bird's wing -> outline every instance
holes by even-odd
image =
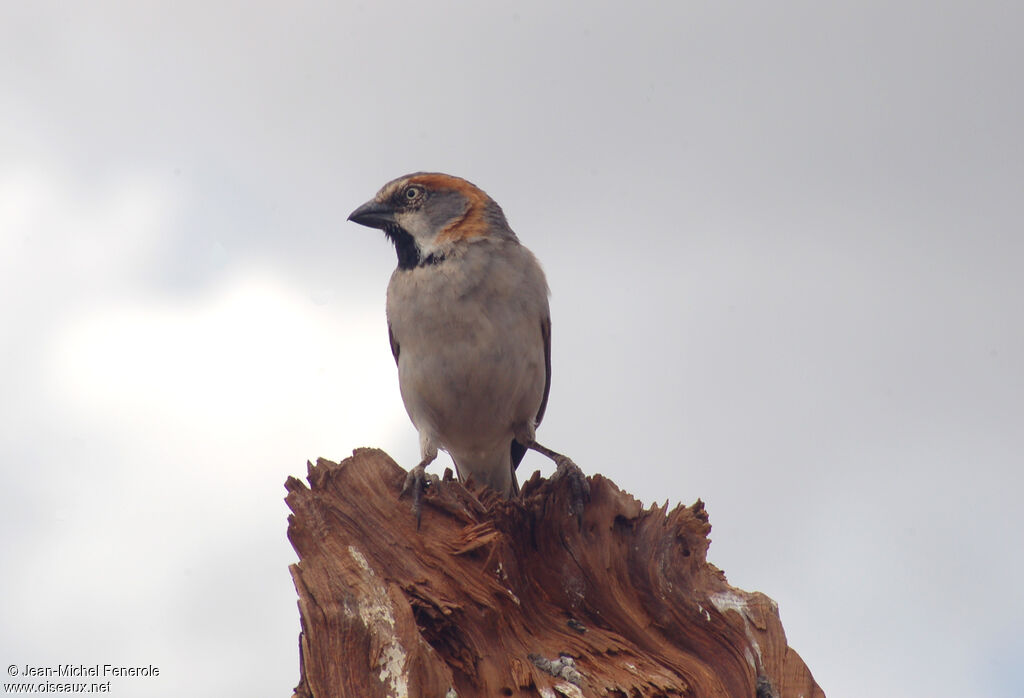
[[[394,359],[397,365],[399,359],[400,347],[394,335],[390,321],[388,325],[389,342]],[[545,392],[545,403],[546,401],[546,390]]]
[[[551,326],[550,317],[544,317],[541,323],[541,330],[543,341],[545,373],[545,383],[542,400],[534,425],[539,425],[544,415],[548,400],[551,384]]]
[[[541,422],[546,409],[551,383],[551,325],[549,317],[544,317],[540,326],[543,343],[545,374],[545,384],[542,399],[535,422],[535,426]],[[526,446],[513,439],[511,445],[513,494],[518,494],[519,489],[515,475],[515,471],[528,450]]]

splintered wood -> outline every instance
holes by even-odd
[[[339,464],[322,459],[308,468],[308,486],[293,477],[288,479],[289,537],[300,559],[290,568],[298,594],[301,621],[299,698],[459,698],[509,696],[710,697],[825,698],[800,657],[788,647],[775,603],[766,596],[729,587],[723,572],[706,562],[710,526],[702,501],[688,507],[647,509],[600,474],[590,477],[591,497],[580,518],[572,514],[568,482],[543,480],[537,474],[523,485],[521,497],[506,502],[489,491],[446,480],[425,495],[421,530],[417,530],[408,499],[397,499],[406,473],[381,450],[361,449]]]

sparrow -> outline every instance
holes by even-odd
[[[519,242],[499,205],[475,184],[447,174],[419,172],[388,181],[373,199],[354,210],[347,220],[382,231],[394,245],[398,261],[387,288],[386,311],[391,350],[397,365],[401,395],[408,415],[419,434],[421,461],[409,472],[401,494],[412,491],[413,510],[420,525],[422,491],[432,481],[424,472],[442,449],[452,457],[460,482],[471,478],[509,498],[519,493],[515,470],[529,449],[553,459],[558,477],[570,475],[580,503],[590,490],[580,470],[570,459],[536,442],[536,428],[544,416],[551,385],[551,326],[546,278],[534,254]]]

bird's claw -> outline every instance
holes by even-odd
[[[399,498],[403,497],[410,492],[412,496],[412,512],[416,518],[417,530],[420,528],[422,516],[422,499],[427,486],[439,483],[436,475],[425,473],[426,466],[421,463],[407,473]]]
[[[556,470],[552,477],[552,481],[567,478],[570,490],[570,513],[577,516],[581,517],[585,504],[590,501],[590,485],[583,471],[568,457],[559,455],[555,458]]]

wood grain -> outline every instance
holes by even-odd
[[[487,489],[469,489],[449,478],[427,492],[421,528],[418,532],[407,500],[396,499],[406,473],[381,450],[361,449],[339,464],[322,459],[308,467],[308,485],[293,477],[286,482],[290,539],[300,559],[291,569],[299,599],[301,625],[299,698],[375,697],[568,696],[727,696],[793,698],[824,698],[806,665],[787,644],[776,604],[766,596],[730,587],[723,573],[706,561],[710,524],[703,505],[646,508],[601,475],[590,476],[591,498],[580,520],[571,514],[567,483],[533,477],[523,485],[520,497],[507,502]]]

